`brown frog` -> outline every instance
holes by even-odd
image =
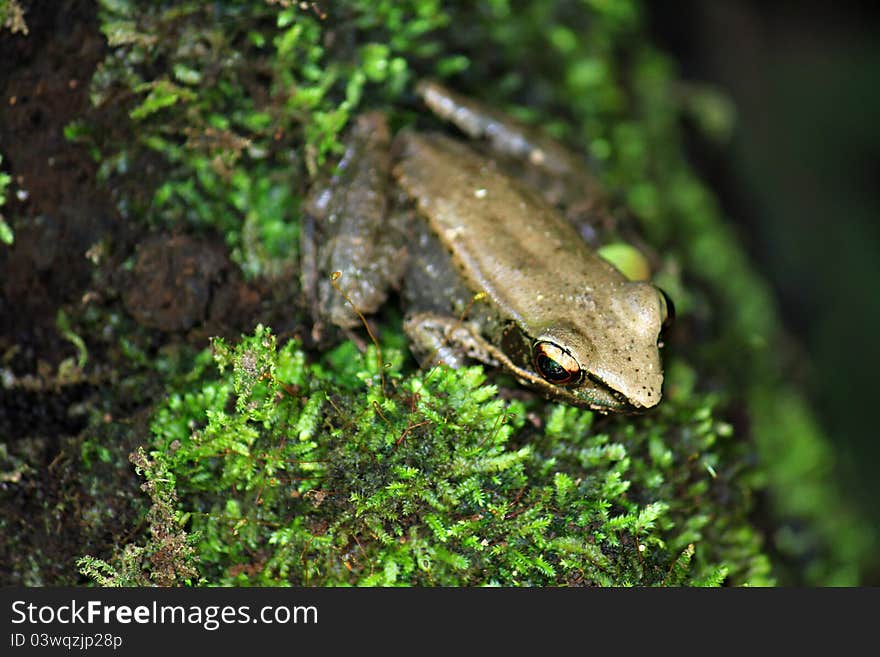
[[[316,318],[316,335],[329,324],[351,329],[361,322],[352,305],[366,315],[380,308],[391,288],[401,288],[406,310],[404,328],[415,354],[424,365],[441,362],[454,367],[473,361],[505,369],[524,384],[553,399],[603,412],[640,412],[660,402],[663,375],[658,343],[662,326],[671,318],[671,303],[651,282],[631,280],[595,252],[557,206],[575,207],[580,215],[604,204],[603,194],[579,159],[556,142],[433,82],[419,84],[417,91],[427,105],[468,134],[487,141],[495,156],[486,156],[465,143],[441,134],[404,130],[392,138],[383,114],[371,113],[357,118],[343,157],[328,184],[316,186],[307,201],[303,235],[303,284]],[[515,158],[529,163],[522,176],[511,176],[509,164]],[[337,270],[342,295],[328,277]]]

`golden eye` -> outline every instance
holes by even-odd
[[[577,360],[566,350],[552,342],[540,341],[535,344],[533,350],[533,358],[535,369],[546,381],[559,385],[568,385],[578,383],[583,375]]]

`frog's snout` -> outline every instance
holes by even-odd
[[[626,283],[630,288],[626,298],[626,305],[625,314],[629,316],[627,324],[645,340],[656,344],[662,330],[670,320],[670,310],[673,306],[664,293],[650,282],[639,281]]]

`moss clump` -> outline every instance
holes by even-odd
[[[455,372],[446,368],[403,374],[401,352],[387,346],[380,369],[374,348],[361,355],[348,342],[312,364],[292,339],[277,349],[274,335],[260,327],[233,347],[217,339],[212,351],[220,376],[201,359],[197,384],[172,394],[153,417],[150,459],[138,457],[151,487],[160,481],[167,490],[160,518],[176,517],[186,524],[198,556],[198,570],[205,583],[226,585],[339,584],[381,585],[572,584],[629,585],[670,584],[770,584],[769,564],[747,519],[749,487],[729,465],[739,448],[731,439],[731,427],[713,417],[712,398],[689,391],[638,426],[623,418],[600,418],[574,407],[502,400],[478,366]],[[164,548],[155,537],[143,547],[123,552],[118,570],[130,573],[132,560]],[[90,560],[88,572],[106,577],[117,570]],[[156,566],[141,559],[142,570],[154,577]]]
[[[640,3],[508,2],[444,5],[434,1],[311,3],[142,3],[102,0],[102,26],[112,51],[91,82],[95,109],[90,119],[70,126],[68,136],[90,144],[121,214],[135,223],[221,232],[244,271],[282,287],[294,287],[299,205],[313,175],[337,153],[337,136],[358,109],[381,106],[401,125],[417,120],[408,85],[415,76],[456,76],[454,86],[539,124],[588,155],[617,203],[665,258],[659,282],[675,299],[682,327],[667,346],[665,400],[656,412],[637,418],[605,417],[550,404],[504,400],[479,369],[417,371],[403,358],[398,325],[386,325],[380,365],[375,350],[362,355],[349,342],[326,354],[307,354],[294,339],[278,345],[270,329],[260,327],[233,346],[217,339],[185,377],[165,371],[168,399],[155,409],[143,467],[149,481],[168,482],[161,513],[153,519],[165,529],[125,552],[83,565],[103,583],[159,580],[170,571],[207,584],[686,584],[857,583],[869,539],[839,495],[827,462],[832,453],[797,392],[783,380],[785,343],[770,294],[733,238],[710,192],[693,176],[683,152],[678,120],[683,112],[699,112],[714,134],[724,133],[724,103],[679,85],[673,64],[646,42]],[[196,553],[178,550],[164,571],[146,556],[162,551],[158,536],[180,537],[185,528]],[[755,495],[769,492],[773,515],[757,524]]]
[[[100,164],[99,174],[116,196],[121,216],[159,226],[220,231],[247,275],[280,276],[296,263],[299,194],[326,159],[340,148],[337,137],[368,92],[375,102],[400,97],[413,76],[409,63],[433,57],[439,70],[452,70],[451,60],[438,54],[442,45],[428,35],[449,19],[437,0],[382,1],[360,0],[336,3],[328,15],[315,3],[302,8],[298,3],[257,1],[210,3],[100,1],[101,28],[113,52],[97,69],[90,88],[95,117],[68,126],[67,137],[87,143]]]
[[[197,571],[194,565],[197,559],[191,539],[182,528],[175,491],[163,462],[152,462],[145,454],[141,447],[130,456],[138,474],[144,474],[146,481],[141,488],[149,495],[152,505],[145,516],[150,528],[150,539],[146,546],[130,544],[125,547],[119,559],[118,569],[104,561],[88,556],[81,557],[77,562],[81,571],[103,586],[145,586],[153,584],[163,586],[195,583]]]

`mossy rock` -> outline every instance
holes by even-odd
[[[168,396],[157,402],[142,449],[132,455],[153,503],[146,533],[114,553],[82,558],[81,568],[101,584],[284,585],[691,585],[858,584],[870,541],[834,482],[833,451],[801,395],[783,378],[789,351],[768,286],[754,272],[711,193],[691,169],[683,151],[680,117],[694,111],[713,139],[729,122],[725,101],[704,90],[681,85],[672,62],[647,42],[640,2],[484,2],[445,6],[435,0],[211,3],[101,1],[101,25],[111,48],[92,80],[93,112],[68,128],[68,137],[90,145],[123,216],[138,225],[221,235],[246,276],[274,290],[278,323],[257,326],[237,340],[219,339],[190,359],[148,358],[133,345],[121,356],[121,370],[162,377]],[[394,312],[382,317],[382,340],[361,351],[349,340],[325,353],[303,347],[295,287],[300,206],[311,179],[339,153],[339,135],[357,110],[381,107],[402,127],[424,114],[410,90],[415,79],[430,75],[538,125],[585,154],[614,200],[663,260],[659,283],[675,298],[680,324],[666,348],[665,399],[657,410],[639,417],[604,416],[522,395],[514,383],[478,368],[420,370],[408,355]]]

